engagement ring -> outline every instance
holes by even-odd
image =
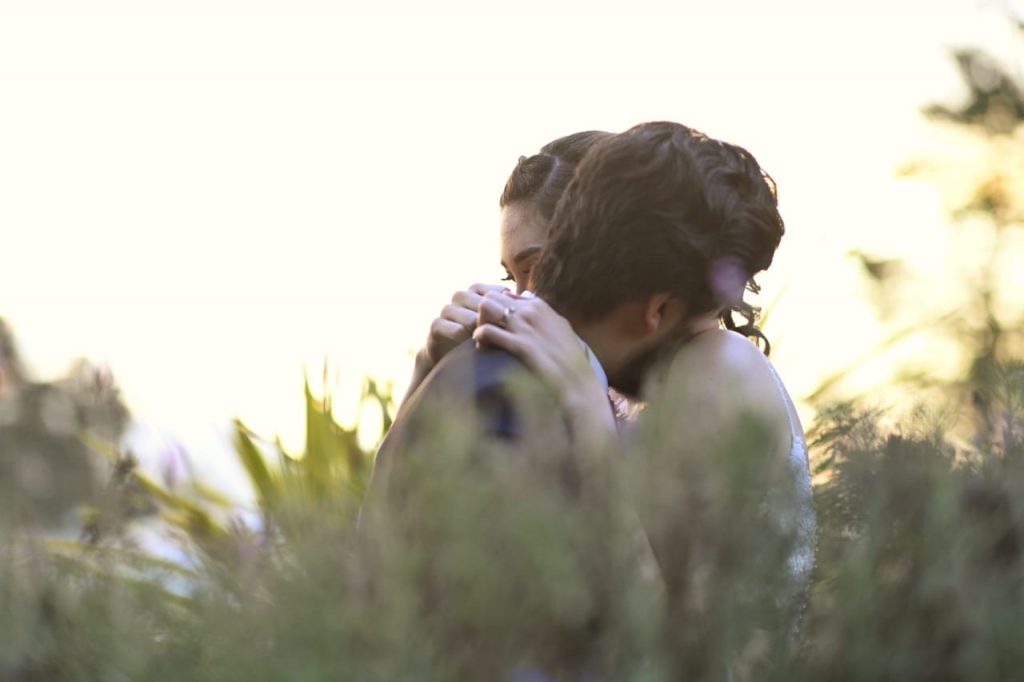
[[[504,309],[500,322],[500,326],[507,329],[510,321],[511,316],[515,313],[515,309],[513,306],[509,306]]]

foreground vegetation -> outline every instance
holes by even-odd
[[[881,428],[878,415],[839,405],[826,413],[812,431],[818,471],[819,549],[814,589],[796,637],[774,617],[769,596],[785,578],[780,560],[788,539],[764,523],[760,512],[767,473],[759,461],[729,452],[684,462],[663,458],[651,430],[630,459],[595,457],[584,486],[567,486],[554,469],[555,454],[538,451],[528,458],[483,456],[461,428],[440,428],[411,461],[401,506],[358,515],[372,462],[351,432],[330,418],[330,404],[307,394],[308,436],[304,454],[289,454],[236,425],[236,448],[258,494],[259,513],[234,508],[199,486],[170,488],[141,474],[128,456],[108,449],[110,477],[83,520],[80,540],[59,540],[15,522],[29,516],[6,514],[0,563],[0,678],[15,680],[345,680],[352,680],[1007,679],[1024,666],[1018,634],[1024,630],[1024,508],[1017,493],[1024,483],[1024,366],[1008,365],[985,397],[985,419],[963,443],[941,429],[950,417],[922,414],[912,426]],[[636,519],[654,514],[672,520],[672,538],[679,553],[673,590],[666,591]],[[138,521],[159,517],[162,536],[181,550],[178,561],[158,560],[138,546]],[[389,401],[370,385],[365,397],[387,414]]]

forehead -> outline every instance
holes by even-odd
[[[527,202],[520,201],[509,204],[502,210],[501,227],[501,237],[503,246],[512,245],[519,247],[527,245],[543,245],[546,241],[547,221],[540,212]]]

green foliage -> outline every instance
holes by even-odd
[[[926,235],[918,241],[946,243],[943,266],[935,271],[936,258],[925,259],[931,266],[922,267],[909,246],[904,253],[874,253],[857,248],[848,254],[863,267],[864,283],[888,337],[849,361],[846,367],[821,380],[819,388],[804,398],[818,408],[836,399],[876,399],[881,394],[896,394],[900,403],[910,391],[917,400],[927,391],[929,403],[937,405],[941,399],[959,406],[975,403],[980,411],[958,410],[959,423],[948,425],[962,434],[985,427],[985,394],[997,368],[1024,355],[1024,307],[1020,306],[1016,276],[1024,259],[1020,236],[1024,223],[1024,81],[1017,64],[1024,63],[1024,32],[1018,32],[999,59],[989,46],[952,48],[950,57],[961,79],[963,97],[957,102],[931,103],[922,112],[932,123],[934,150],[915,153],[898,171],[900,175],[929,182],[937,189],[950,217],[944,234]],[[878,362],[882,367],[895,361],[897,370],[885,369],[884,382],[846,381],[866,364]],[[1007,19],[1019,28],[1022,20],[1009,3],[1001,3]]]
[[[364,451],[360,446],[357,437],[358,428],[344,429],[332,416],[330,395],[319,401],[313,394],[307,381],[305,388],[306,436],[304,451],[298,454],[288,453],[279,439],[271,446],[264,448],[256,437],[239,420],[235,425],[235,440],[236,450],[255,491],[266,525],[290,536],[302,535],[321,514],[345,519],[348,524],[354,522],[364,495],[372,466],[372,453]],[[375,382],[366,381],[360,402],[375,405],[381,412],[385,431],[389,427],[393,406],[390,395],[381,392]],[[265,449],[271,451],[277,465],[274,469],[268,465],[264,456]]]
[[[778,466],[757,455],[768,435],[756,420],[725,440],[719,453],[679,449],[656,410],[646,410],[628,459],[536,446],[524,453],[480,443],[459,419],[439,419],[397,471],[399,498],[362,505],[372,455],[330,417],[330,400],[305,395],[310,429],[304,452],[293,456],[237,424],[236,444],[259,500],[259,520],[244,523],[215,496],[197,488],[171,492],[143,475],[128,457],[112,452],[114,474],[81,542],[45,540],[36,533],[9,527],[0,548],[0,677],[5,679],[260,680],[620,680],[1009,679],[1024,663],[1017,639],[1024,626],[1024,509],[1016,493],[1024,484],[1024,371],[1009,364],[988,393],[994,426],[968,445],[951,443],[924,412],[914,424],[886,431],[874,414],[846,405],[827,411],[812,432],[819,455],[819,544],[815,586],[798,631],[779,596],[789,590],[785,559],[794,539],[769,510],[786,494]],[[151,558],[131,542],[140,507],[157,510],[188,558],[176,563]],[[392,408],[367,386],[369,404]]]
[[[73,522],[74,509],[96,493],[98,481],[90,461],[92,453],[77,435],[87,429],[114,441],[124,432],[129,414],[110,371],[82,360],[76,361],[65,375],[56,381],[35,381],[23,366],[14,337],[4,320],[0,317],[0,517],[19,516],[22,524],[53,530],[64,528]]]
[[[822,532],[819,547],[819,575],[807,637],[807,669],[830,679],[1011,679],[1024,663],[1024,653],[1017,638],[1024,629],[1024,596],[1020,589],[1024,575],[1024,511],[1017,492],[1024,483],[1024,449],[1019,411],[1012,411],[1006,434],[998,442],[980,437],[975,448],[957,450],[944,440],[940,429],[923,426],[911,433],[883,433],[873,420],[848,408],[835,413],[831,432],[822,438],[830,459],[830,480],[819,487],[817,497]],[[1019,396],[1024,388],[1024,375],[1008,373],[1007,393]]]

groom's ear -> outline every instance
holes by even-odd
[[[685,314],[685,305],[676,295],[666,292],[660,292],[648,297],[644,306],[644,319],[645,331],[650,335],[662,329],[672,328],[682,321]]]

